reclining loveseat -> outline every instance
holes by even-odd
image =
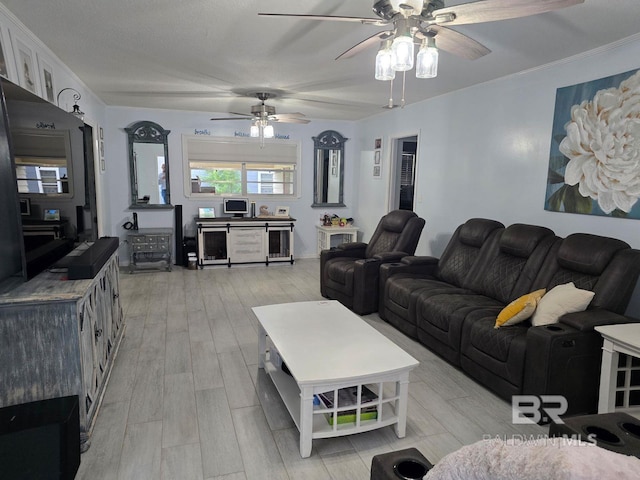
[[[568,402],[567,414],[594,413],[597,409],[602,340],[593,326],[638,321],[623,316],[640,273],[640,251],[619,240],[585,233],[572,234],[563,239],[546,227],[518,223],[507,227],[493,220],[475,218],[457,228],[440,258],[408,256],[397,262],[382,265],[380,269],[380,291],[378,312],[380,317],[461,369],[477,381],[507,400],[514,395],[564,395]],[[594,292],[587,309],[561,315],[550,324],[533,326],[530,318],[514,325],[496,327],[496,319],[509,303],[537,291],[548,292],[557,286],[569,286],[571,281],[580,292]]]

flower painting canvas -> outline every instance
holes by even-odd
[[[545,203],[545,209],[551,211],[640,219],[640,122],[640,69],[585,83],[557,89]]]

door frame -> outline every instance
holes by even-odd
[[[83,120],[84,123],[92,128],[93,159],[94,177],[96,200],[97,231],[98,238],[106,235],[106,225],[105,204],[103,183],[104,181],[104,171],[102,166],[100,151],[100,144],[99,131],[101,128],[97,122],[89,118],[85,117]]]
[[[399,206],[399,168],[402,153],[399,147],[401,141],[408,138],[416,137],[416,157],[414,171],[414,179],[417,179],[419,171],[420,139],[421,132],[419,128],[418,130],[402,134],[397,134],[390,137],[389,173],[388,177],[387,194],[387,212],[397,209]],[[418,198],[417,185],[414,180],[414,211]]]

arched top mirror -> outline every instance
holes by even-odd
[[[327,130],[315,137],[312,137],[314,142],[314,198],[312,207],[345,207],[343,198],[344,174],[344,144],[349,139],[344,137],[339,133],[332,130]]]
[[[170,195],[168,144],[167,137],[170,132],[154,122],[146,121],[140,121],[125,128],[128,137],[131,189],[131,209],[163,209],[172,208]]]

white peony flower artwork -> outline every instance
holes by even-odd
[[[574,213],[605,215],[627,218],[640,218],[640,106],[640,70],[558,90],[554,123],[554,138],[551,150],[546,209]]]

